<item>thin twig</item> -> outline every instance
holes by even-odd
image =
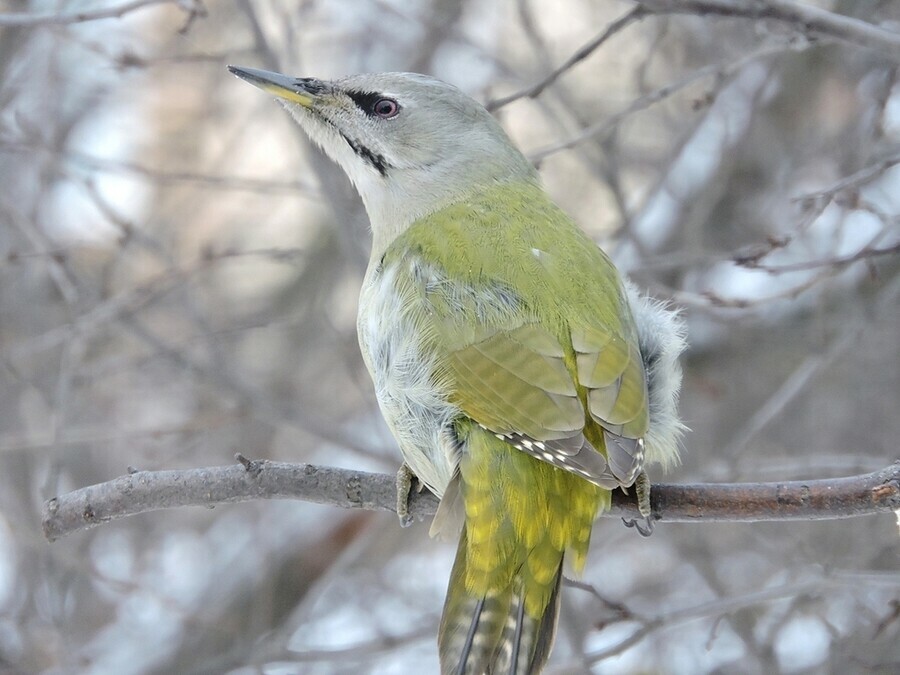
[[[790,47],[780,44],[766,46],[743,56],[732,62],[725,64],[710,64],[697,69],[687,74],[682,78],[642,95],[635,99],[626,107],[608,118],[599,121],[586,127],[570,138],[559,141],[537,150],[528,155],[529,160],[537,166],[548,156],[574,147],[583,142],[608,133],[618,126],[623,120],[668,98],[698,81],[711,77],[720,81],[739,71],[747,64],[766,57],[783,53]]]
[[[877,248],[871,245],[867,245],[855,253],[842,256],[837,256],[795,263],[788,263],[777,265],[755,264],[745,264],[739,265],[750,269],[756,269],[775,274],[813,270],[824,267],[843,268],[857,262],[884,256],[891,256],[900,254],[900,243],[881,248]]]
[[[561,65],[535,84],[510,95],[489,101],[485,107],[492,112],[521,98],[535,98],[567,71],[585,59],[611,37],[633,23],[642,19],[650,13],[641,7],[636,7],[621,17],[609,24],[606,29],[580,48]]]
[[[267,179],[229,175],[206,174],[187,171],[178,171],[148,167],[137,162],[114,160],[75,151],[59,151],[33,144],[0,141],[0,151],[13,153],[32,154],[36,151],[46,152],[49,157],[66,159],[81,168],[91,169],[103,173],[126,173],[136,175],[161,184],[184,183],[195,183],[202,187],[227,191],[247,191],[265,194],[273,193],[302,194],[319,198],[318,189],[304,181]]]
[[[653,14],[675,14],[710,15],[776,21],[787,25],[799,33],[811,37],[826,37],[836,39],[862,48],[875,50],[894,59],[900,59],[900,34],[863,21],[793,0],[748,0],[744,1],[728,0],[635,0],[638,6]]]
[[[858,587],[861,582],[859,575],[836,571],[816,577],[796,582],[790,582],[741,595],[710,600],[646,617],[640,617],[633,614],[621,617],[618,622],[629,621],[638,623],[638,627],[619,641],[589,654],[588,659],[590,663],[595,663],[621,653],[634,646],[654,632],[663,628],[670,629],[676,625],[700,619],[720,618],[733,614],[741,609],[775,601],[790,599],[846,587]],[[881,581],[887,588],[897,588],[900,578],[894,574],[881,580],[866,580],[866,584]]]
[[[54,26],[82,23],[103,19],[121,18],[125,15],[146,7],[162,4],[172,4],[187,12],[191,16],[205,16],[205,8],[198,0],[132,0],[123,4],[98,9],[69,13],[50,12],[40,13],[8,13],[0,14],[0,26],[21,27]]]
[[[168,508],[188,506],[209,506],[260,499],[296,499],[340,507],[384,511],[396,511],[395,476],[304,464],[244,460],[237,465],[181,470],[132,473],[107,482],[83,488],[46,501],[42,519],[44,534],[49,541],[123,517]],[[669,522],[795,520],[816,520],[844,518],[900,509],[900,460],[880,471],[851,477],[802,481],[734,484],[654,485],[650,496],[655,519]],[[409,513],[420,519],[435,512],[438,500],[427,491],[410,493]],[[615,491],[611,510],[605,515],[639,517],[634,496]]]
[[[886,171],[900,163],[900,155],[893,155],[882,159],[850,175],[823,189],[803,194],[792,198],[792,202],[808,203],[817,200],[823,199],[829,202],[834,199],[836,194],[847,189],[856,189],[880,176]]]

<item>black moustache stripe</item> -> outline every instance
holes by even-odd
[[[386,177],[390,166],[383,156],[374,152],[361,144],[353,140],[345,134],[341,133],[342,136],[355,153],[355,154],[363,159],[379,172],[382,177]]]

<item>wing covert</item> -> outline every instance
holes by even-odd
[[[493,432],[504,435],[519,434],[538,441],[559,440],[579,435],[585,423],[584,411],[571,376],[566,368],[561,347],[552,345],[556,339],[538,324],[527,324],[510,329],[498,329],[486,339],[450,352],[447,361],[450,376],[460,384],[451,391],[454,401],[470,417]]]

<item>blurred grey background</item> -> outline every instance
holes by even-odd
[[[682,464],[666,480],[689,482],[776,480],[851,475],[886,467],[898,454],[900,404],[900,83],[896,57],[812,35],[785,21],[662,14],[628,22],[534,97],[521,96],[636,6],[619,0],[227,0],[134,2],[0,2],[0,673],[436,673],[435,635],[454,546],[428,539],[426,522],[403,531],[390,514],[347,512],[294,501],[148,513],[48,544],[40,533],[39,506],[54,495],[140,469],[186,468],[230,463],[234,454],[392,472],[400,459],[377,411],[355,338],[355,309],[369,244],[365,213],[344,176],[318,153],[271,98],[227,75],[227,63],[328,78],[361,71],[416,70],[450,81],[492,107],[517,144],[539,165],[547,189],[637,283],[682,308],[691,330],[681,407],[688,426]],[[583,588],[567,588],[551,673],[892,673],[900,671],[900,548],[896,520],[884,515],[828,523],[663,524],[646,540],[609,518],[597,522]],[[838,0],[813,4],[900,32],[897,2]],[[107,12],[114,17],[84,22],[76,12]],[[12,26],[15,12],[34,19]]]

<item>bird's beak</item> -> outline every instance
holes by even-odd
[[[294,78],[273,72],[257,69],[233,66],[227,66],[229,72],[268,93],[308,108],[312,106],[316,100],[327,88],[325,83],[314,78]]]

